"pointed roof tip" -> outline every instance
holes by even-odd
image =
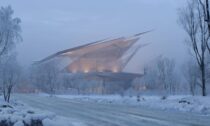
[[[38,61],[32,61],[34,62],[30,65],[34,66],[39,65],[45,62],[46,61],[48,60],[46,60],[42,61],[42,60]]]
[[[133,36],[135,37],[142,36],[140,35],[146,34],[150,32],[154,31],[154,29],[147,31],[136,34]]]
[[[41,62],[39,61],[32,61],[34,62],[30,65],[34,66],[39,64]]]
[[[152,43],[146,43],[141,45],[144,46],[142,47],[150,45]]]

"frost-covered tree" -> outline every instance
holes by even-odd
[[[61,79],[62,87],[66,89],[69,88],[74,88],[73,81],[74,79],[67,74],[63,74],[61,77]]]
[[[153,63],[146,66],[145,69],[145,74],[142,79],[143,83],[145,83],[147,87],[148,88],[154,90],[163,90],[169,93],[175,93],[176,89],[178,84],[177,77],[175,70],[175,64],[174,60],[162,56],[158,56]]]
[[[59,78],[60,72],[57,62],[53,61],[51,61],[49,62],[35,65],[31,70],[32,72],[31,77],[33,84],[37,86],[40,89],[44,91],[49,93],[52,96],[55,92],[55,90],[58,86],[59,82]]]
[[[21,21],[20,18],[14,18],[13,16],[14,12],[11,7],[12,6],[7,6],[9,7],[1,7],[0,10],[0,58],[4,55],[9,53],[10,50],[14,47],[17,42],[22,40],[21,35],[21,29],[20,25]]]
[[[157,63],[157,67],[159,79],[160,81],[163,85],[163,87],[164,89],[169,91],[170,93],[175,92],[175,88],[176,84],[175,81],[176,81],[174,73],[175,69],[175,64],[174,60],[168,59],[169,58],[160,57],[159,59],[158,57]]]
[[[21,68],[18,63],[16,59],[16,56],[12,55],[8,57],[5,57],[3,61],[2,61],[0,66],[1,68],[0,76],[2,87],[4,98],[5,101],[7,102],[11,101],[10,100],[11,93],[15,85],[19,83],[19,81],[21,73]]]
[[[12,6],[9,6],[5,7],[0,7],[0,62],[1,66],[0,70],[1,76],[0,75],[1,80],[1,84],[5,100],[8,102],[9,102],[10,98],[10,94],[14,86],[17,82],[17,80],[19,77],[17,76],[19,72],[19,67],[16,60],[15,56],[13,56],[14,51],[13,50],[16,43],[22,40],[21,35],[21,29],[20,25],[21,21],[19,18],[14,18],[13,16],[14,12],[11,7]]]

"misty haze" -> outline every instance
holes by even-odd
[[[87,1],[59,0],[61,1],[41,0],[32,1],[24,0],[0,0],[0,126],[209,126],[210,122],[210,15],[209,0],[155,0],[151,1],[145,0],[107,0],[101,1],[95,0]]]

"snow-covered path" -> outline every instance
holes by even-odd
[[[35,95],[16,95],[16,98],[33,107],[49,111],[54,112],[59,115],[71,118],[72,119],[79,120],[88,126],[209,126],[210,122],[210,116],[201,116],[190,113],[170,112],[166,112],[139,107],[120,105],[106,105],[94,103],[84,102],[80,102],[72,100],[60,98],[52,97],[46,97]]]

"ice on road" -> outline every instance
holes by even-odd
[[[172,112],[168,111],[169,112],[158,110],[150,109],[143,107],[137,106],[115,105],[108,105],[93,103],[82,101],[78,102],[73,100],[53,97],[47,97],[35,95],[21,94],[23,95],[16,95],[15,98],[31,106],[32,107],[49,111],[56,113],[58,115],[77,120],[83,124],[87,126],[209,126],[210,122],[210,116],[206,116],[198,115],[190,113]]]

